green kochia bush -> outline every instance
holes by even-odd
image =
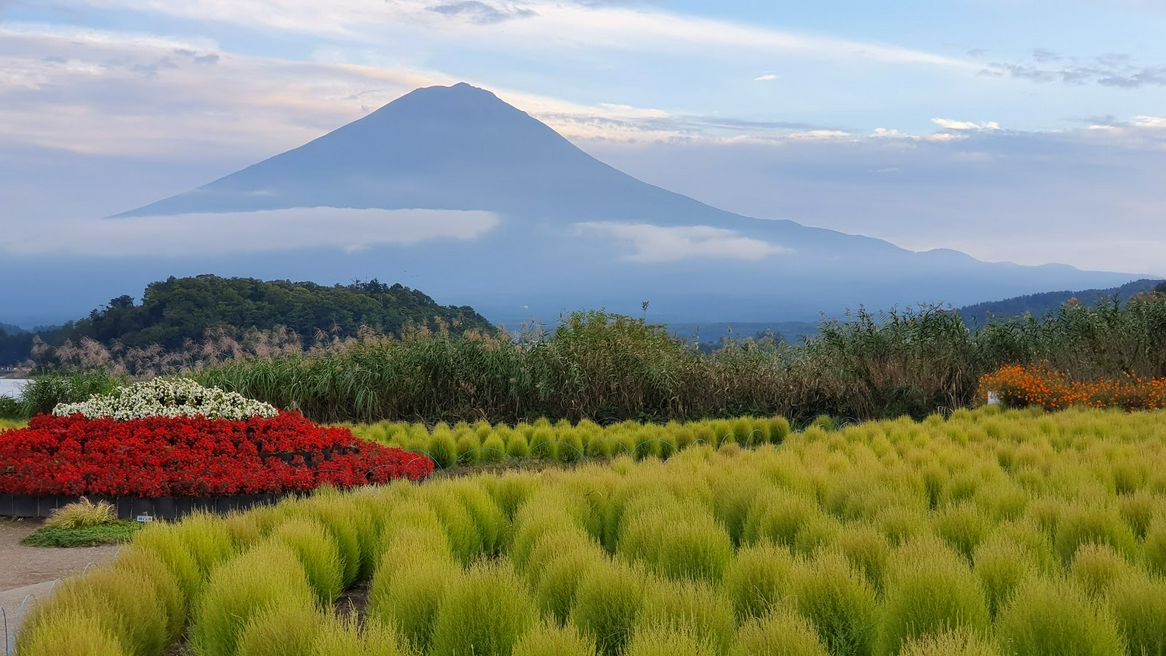
[[[871,654],[878,606],[875,593],[863,575],[852,567],[842,555],[826,553],[811,560],[797,563],[791,572],[791,590],[795,608],[817,627],[820,638],[832,654],[840,656],[866,656]]]
[[[877,639],[877,652],[889,656],[897,655],[905,644],[922,636],[938,634],[951,629],[964,629],[978,633],[987,632],[990,621],[988,604],[979,582],[961,555],[952,551],[942,543],[932,540],[921,540],[899,548],[887,580],[885,598]]]
[[[1055,535],[1055,544],[1059,555],[1065,564],[1072,560],[1079,546],[1086,544],[1103,544],[1111,546],[1120,553],[1131,554],[1136,550],[1136,539],[1117,511],[1099,507],[1079,507],[1075,506],[1067,509],[1058,520]]]
[[[38,651],[56,643],[49,633],[72,630],[68,626],[59,624],[59,617],[84,618],[78,624],[86,638],[102,650],[108,645],[117,645],[120,651],[131,656],[151,656],[162,653],[171,638],[169,621],[165,601],[159,597],[156,587],[146,584],[131,572],[108,568],[66,580],[49,600],[36,605],[27,620],[17,648],[23,654],[49,654],[66,652]],[[88,625],[101,630],[86,629]]]
[[[1141,573],[1131,573],[1113,582],[1108,595],[1108,605],[1126,642],[1128,654],[1166,656],[1166,580]]]
[[[595,656],[596,652],[594,643],[585,637],[571,624],[562,625],[550,623],[542,623],[527,631],[515,645],[512,656]]]
[[[342,590],[343,567],[337,545],[328,532],[319,523],[309,520],[289,520],[277,528],[273,535],[274,539],[290,547],[296,554],[321,605],[326,606],[332,603]]]
[[[324,622],[322,615],[315,608],[299,605],[277,605],[267,607],[261,612],[251,617],[241,632],[236,652],[237,656],[311,656]]]
[[[973,558],[975,572],[985,593],[989,610],[993,616],[1008,602],[1018,586],[1028,577],[1036,575],[1037,569],[1022,546],[1003,538],[994,536],[983,542],[976,548]]]
[[[678,578],[720,579],[733,554],[732,544],[728,535],[705,507],[690,503],[661,502],[650,496],[645,503],[635,504],[625,512],[622,520],[618,550],[621,555],[630,560],[639,560],[660,575]]]
[[[602,566],[606,554],[582,529],[560,529],[543,535],[534,548],[526,568],[528,584],[540,609],[560,622],[566,622],[574,602],[577,590],[581,582],[593,567]]]
[[[903,656],[1003,656],[1003,652],[989,639],[979,634],[966,630],[953,630],[921,637],[908,642],[900,653]]]
[[[333,616],[323,623],[318,632],[310,656],[413,656],[403,645],[403,640],[397,631],[390,626],[373,619],[366,619],[363,623],[359,623],[354,616],[342,617]]]
[[[532,624],[537,614],[521,581],[507,564],[475,564],[460,579],[447,586],[436,617],[433,636],[429,655],[434,656],[462,656],[468,654],[479,656],[509,656],[518,640]]]
[[[105,656],[125,656],[127,651],[111,631],[103,626],[100,620],[90,614],[76,610],[68,609],[55,614],[50,618],[34,623],[26,623],[17,642],[17,651],[22,654]]]
[[[111,567],[114,571],[127,575],[140,584],[152,588],[160,607],[166,612],[168,640],[172,640],[178,636],[185,625],[188,605],[188,600],[184,595],[177,579],[160,557],[154,553],[137,546],[131,546],[121,550]],[[88,584],[96,583],[91,580]]]
[[[643,571],[618,561],[611,561],[591,568],[579,585],[570,620],[592,639],[596,641],[599,653],[605,656],[618,656],[628,642],[637,614],[642,606],[645,589],[645,576]]]
[[[286,545],[273,541],[264,543],[218,568],[211,576],[195,614],[190,643],[196,656],[235,656],[241,635],[252,620],[277,607],[289,613],[295,610],[310,611],[315,608],[315,596],[294,551]]]
[[[1002,609],[997,624],[997,634],[1015,656],[1050,656],[1066,654],[1085,656],[1120,656],[1125,653],[1125,645],[1116,622],[1106,610],[1088,599],[1085,594],[1067,582],[1033,578],[1022,584],[1008,605]]]
[[[423,538],[420,534],[412,535],[406,534],[397,538],[387,549],[371,581],[367,610],[368,616],[384,624],[397,628],[415,651],[425,653],[432,638],[433,627],[447,587],[457,581],[458,569],[449,553],[427,550],[433,543],[433,538]]]
[[[813,626],[803,617],[790,611],[776,611],[765,616],[752,619],[741,626],[736,642],[729,652],[729,656],[828,656],[828,652],[821,642]]]
[[[794,559],[789,549],[766,544],[749,547],[743,547],[725,573],[724,586],[731,599],[738,617],[742,619],[765,616],[778,607],[789,593],[791,572],[794,565]]]
[[[637,618],[636,630],[649,629],[668,629],[674,632],[690,631],[701,637],[701,641],[712,646],[717,654],[725,654],[736,636],[736,622],[731,603],[718,588],[703,582],[685,581],[653,581],[648,586],[642,609]]]
[[[716,656],[717,652],[715,646],[693,629],[649,625],[642,628],[637,628],[625,653],[626,656]]]

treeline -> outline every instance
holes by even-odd
[[[1149,293],[1123,303],[1113,300],[1092,307],[1068,303],[1053,314],[998,322],[972,332],[957,313],[936,307],[875,315],[862,310],[842,321],[824,322],[817,336],[798,346],[761,339],[729,342],[713,353],[704,353],[641,320],[598,312],[571,315],[554,331],[518,340],[506,334],[463,336],[435,334],[422,337],[361,343],[330,352],[240,361],[197,373],[200,380],[327,421],[422,420],[513,422],[538,417],[597,420],[671,420],[754,415],[782,415],[801,423],[823,414],[846,420],[910,415],[916,417],[973,404],[980,376],[1005,364],[1045,362],[1070,376],[1088,380],[1125,375],[1166,377],[1166,294]]]
[[[985,325],[994,319],[1010,317],[1021,317],[1025,315],[1043,316],[1056,311],[1063,304],[1070,301],[1087,305],[1092,305],[1113,300],[1124,301],[1146,292],[1155,291],[1166,294],[1166,281],[1151,279],[1140,279],[1115,288],[1046,292],[1019,296],[997,301],[992,301],[961,307],[959,311],[964,320],[974,327]]]
[[[322,339],[354,338],[363,330],[396,336],[409,327],[447,330],[457,335],[467,330],[493,330],[489,322],[470,307],[441,306],[424,293],[397,284],[388,285],[375,280],[344,285],[325,286],[309,282],[272,281],[204,275],[154,282],[146,287],[139,305],[128,294],[111,300],[107,306],[92,311],[87,317],[55,329],[37,331],[36,335],[6,330],[0,337],[0,365],[10,365],[35,357],[37,364],[49,366],[77,364],[59,359],[55,351],[62,347],[71,358],[82,345],[92,352],[97,344],[115,355],[141,348],[170,353],[201,348],[208,337],[241,339],[257,332],[290,334],[306,345]]]
[[[7,366],[22,362],[28,359],[31,353],[34,341],[34,335],[17,327],[6,324],[0,324],[0,367]]]

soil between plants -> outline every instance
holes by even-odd
[[[21,540],[35,531],[43,525],[42,521],[0,519],[0,591],[58,579],[83,571],[88,566],[109,562],[117,552],[119,545],[67,548],[54,548],[32,547],[21,544]]]

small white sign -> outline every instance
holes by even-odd
[[[1000,400],[997,392],[993,391],[989,391],[988,396],[987,405],[995,405],[1000,404]]]
[[[154,521],[154,516],[147,514],[143,514],[136,517],[136,521],[140,523],[150,523]]]

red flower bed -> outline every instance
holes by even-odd
[[[310,490],[327,483],[342,488],[386,482],[397,478],[420,479],[432,473],[433,463],[426,457],[356,439],[348,429],[319,426],[300,415],[285,413],[273,418],[255,418],[243,421],[205,419],[201,417],[151,418],[128,421],[88,419],[80,415],[64,417],[38,416],[25,428],[0,433],[0,493],[21,495],[200,496],[277,493]]]

